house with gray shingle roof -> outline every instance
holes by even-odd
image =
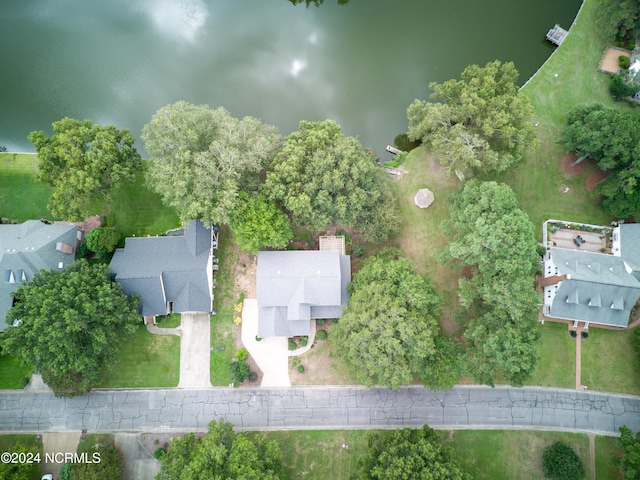
[[[38,220],[30,220],[20,224],[6,224],[0,225],[0,282],[0,332],[8,326],[5,320],[7,312],[13,306],[13,298],[11,294],[20,286],[21,282],[32,280],[34,275],[41,270],[62,269],[75,261],[75,254],[78,238],[78,227],[73,224],[58,224],[48,225]]]
[[[335,251],[263,251],[258,254],[257,273],[258,332],[259,337],[310,335],[310,321],[317,318],[328,319],[341,317],[342,307],[348,303],[347,286],[351,279],[350,257]]]
[[[611,231],[611,253],[582,250],[579,243],[573,248],[560,248],[549,246],[545,258],[545,277],[541,283],[544,291],[544,314],[550,317],[585,323],[585,327],[591,324],[611,326],[624,328],[628,326],[631,311],[640,297],[640,224],[624,224],[612,229],[603,228]]]
[[[115,280],[123,286],[123,290],[127,295],[136,294],[140,296],[141,315],[145,317],[153,317],[170,313],[195,312],[208,312],[212,310],[213,292],[213,273],[214,267],[213,250],[214,244],[212,228],[206,228],[200,221],[192,220],[181,235],[146,237],[130,237],[126,239],[124,248],[116,250],[110,264],[110,271]]]

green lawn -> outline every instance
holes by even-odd
[[[225,227],[220,229],[219,248],[216,255],[219,260],[219,269],[216,279],[216,287],[214,293],[214,308],[218,314],[211,316],[211,344],[210,375],[212,386],[229,386],[231,374],[229,366],[235,351],[235,347],[232,333],[233,327],[233,312],[234,304],[238,299],[233,298],[235,268],[238,261],[238,249],[234,242],[229,229]],[[221,351],[220,347],[224,347]]]
[[[633,330],[623,331],[618,331],[590,328],[588,339],[582,341],[582,383],[593,390],[624,393],[640,395],[640,356],[636,345],[637,341]]]
[[[10,355],[2,355],[0,358],[0,389],[23,389],[25,385],[20,385],[20,380],[21,378],[30,376],[30,369],[21,365],[16,358]]]
[[[88,434],[84,440],[80,440],[76,451],[80,453],[90,451],[95,444],[105,444],[114,445],[114,434]]]
[[[533,376],[526,382],[528,385],[545,386],[551,386],[569,388],[575,388],[575,342],[568,334],[567,324],[561,323],[547,322],[543,325],[538,323],[538,329],[542,336],[540,357],[537,368]]]
[[[622,104],[613,102],[607,91],[609,76],[598,71],[598,65],[605,48],[605,43],[598,35],[594,25],[597,13],[596,9],[598,2],[594,0],[586,0],[579,16],[568,37],[530,82],[522,90],[531,100],[535,110],[540,148],[529,156],[524,164],[503,178],[516,192],[521,207],[527,211],[539,231],[542,220],[554,218],[599,224],[608,223],[610,219],[597,205],[597,200],[585,189],[585,181],[589,173],[596,168],[592,165],[580,176],[565,178],[559,164],[564,153],[556,142],[560,132],[564,128],[566,116],[569,110],[579,103],[598,102],[618,108],[629,108]],[[570,187],[569,193],[563,193],[562,186]],[[537,237],[541,239],[541,232],[537,231]]]
[[[616,439],[613,437],[601,437],[599,436],[595,438],[595,444],[596,470],[598,474],[597,479],[614,480],[622,480],[623,476],[620,467],[616,463],[616,457],[622,456],[623,451],[615,446]]]
[[[266,432],[267,437],[278,442],[283,453],[285,470],[283,479],[296,480],[300,479],[313,480],[348,480],[350,476],[356,473],[357,459],[368,450],[366,437],[369,432],[362,430],[332,430],[328,431],[314,430],[311,431],[288,431]],[[349,449],[342,448],[342,443],[349,444]]]
[[[453,321],[453,311],[458,304],[457,290],[458,286],[459,272],[455,272],[437,262],[432,255],[434,249],[443,248],[447,243],[447,238],[442,234],[439,226],[442,221],[449,217],[449,206],[446,200],[459,187],[459,182],[444,176],[440,169],[425,148],[419,147],[411,152],[401,167],[409,172],[395,184],[396,195],[402,220],[402,228],[395,240],[407,257],[411,259],[419,271],[427,273],[432,277],[443,296],[443,312],[441,318],[441,327],[445,333],[451,333],[457,328]],[[414,202],[415,193],[422,188],[428,188],[434,192],[435,202],[427,209],[419,209]]]
[[[140,236],[161,234],[180,225],[177,215],[173,209],[164,206],[159,195],[151,191],[146,187],[143,173],[139,173],[134,184],[119,187],[113,193],[112,211],[115,212],[115,228],[122,236]]]
[[[105,369],[102,383],[97,387],[106,388],[139,388],[162,387],[176,387],[179,381],[180,365],[180,338],[175,335],[153,335],[149,333],[144,325],[140,324],[132,338],[122,342],[118,355],[118,359],[109,371]]]
[[[13,446],[18,443],[21,443],[27,446],[36,445],[41,446],[41,442],[37,441],[36,435],[22,434],[2,434],[0,437],[0,452],[11,451]]]
[[[456,452],[456,457],[464,468],[476,480],[536,480],[544,478],[542,467],[542,456],[545,448],[556,441],[562,441],[573,447],[582,459],[586,471],[589,472],[589,447],[587,435],[555,432],[524,431],[456,430],[453,434],[452,445]],[[597,475],[597,479],[604,479],[609,477]]]
[[[29,219],[52,218],[47,206],[48,199],[52,191],[51,187],[37,182],[35,177],[37,170],[37,158],[35,154],[16,154],[0,153],[0,216],[5,217],[22,222]]]

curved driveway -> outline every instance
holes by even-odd
[[[198,390],[173,389],[131,390],[98,390],[82,397],[59,399],[48,393],[24,393],[20,391],[0,391],[0,432],[36,432],[78,430],[101,431],[188,431],[204,430],[212,419],[223,417],[241,429],[379,428],[429,425],[442,428],[512,428],[562,430],[614,435],[623,423],[635,431],[640,430],[640,397],[537,387],[515,388],[501,387],[459,386],[448,392],[434,392],[421,387],[409,387],[394,391],[381,388],[347,387],[297,387],[282,389],[217,388]]]

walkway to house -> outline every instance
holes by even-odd
[[[258,333],[258,310],[257,299],[245,299],[243,303],[242,318],[242,331],[241,336],[243,344],[256,362],[263,374],[261,387],[291,387],[288,371],[288,341],[286,337],[272,337],[256,340]]]
[[[172,334],[180,336],[180,380],[177,388],[203,388],[212,387],[210,380],[210,318],[207,312],[188,312],[181,314],[181,326],[176,328],[160,328],[154,325],[147,325],[148,331],[153,334],[164,335]]]
[[[583,385],[581,381],[581,343],[583,331],[589,333],[589,329],[585,328],[584,324],[578,323],[578,327],[574,327],[572,323],[568,323],[568,331],[571,332],[573,331],[576,332],[576,336],[574,340],[575,341],[576,349],[575,376],[576,374],[575,384],[575,388],[579,390],[587,390],[586,386]]]

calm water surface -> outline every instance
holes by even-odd
[[[67,116],[129,128],[135,136],[158,108],[180,99],[227,108],[236,117],[251,115],[278,126],[284,135],[295,129],[300,119],[317,120],[332,118],[339,122],[347,134],[359,136],[363,144],[382,154],[395,135],[406,130],[406,107],[415,98],[428,97],[427,83],[458,77],[465,65],[495,60],[514,61],[524,83],[553,51],[543,42],[546,31],[557,22],[568,29],[578,10],[581,0],[352,0],[344,7],[331,0],[319,8],[294,7],[286,0],[2,0],[0,7],[0,144],[11,150],[33,150],[25,135],[38,128],[49,132],[51,122]]]

